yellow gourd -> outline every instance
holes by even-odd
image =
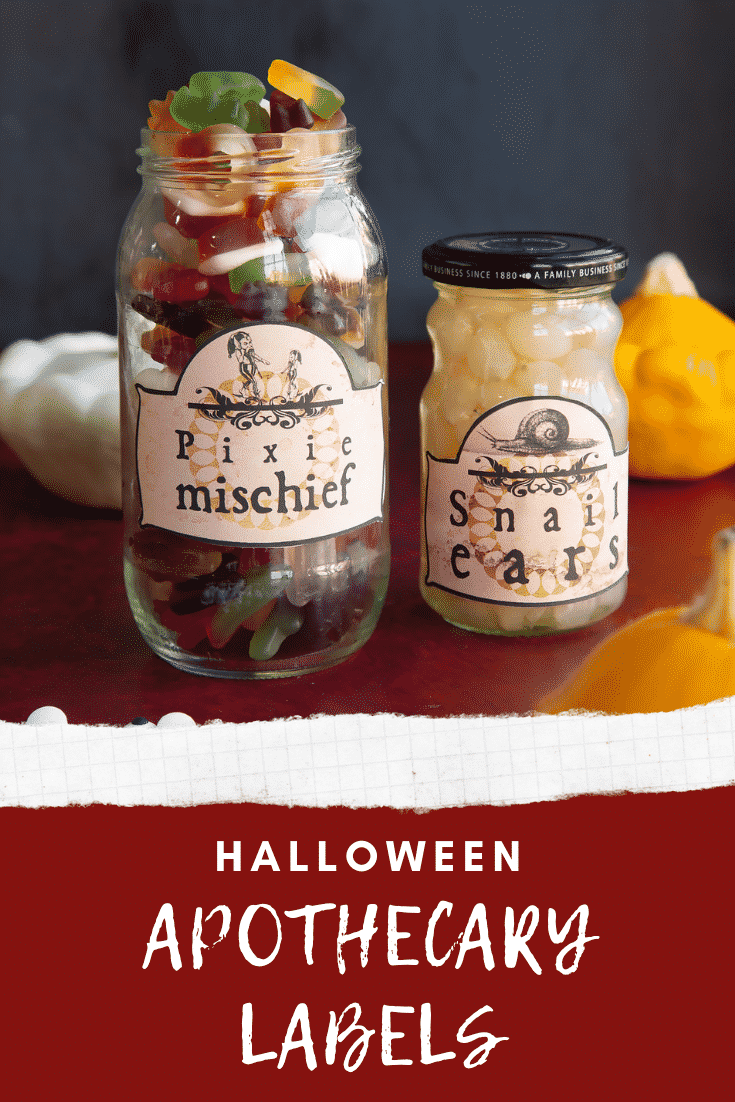
[[[719,533],[714,542],[714,561],[706,593],[691,606],[663,609],[638,619],[605,640],[588,656],[577,673],[565,684],[542,701],[537,711],[548,715],[575,710],[613,714],[668,711],[701,704],[735,695],[735,526]]]
[[[628,397],[630,409],[630,474],[637,478],[694,479],[708,476],[735,464],[735,323],[699,297],[681,262],[671,254],[662,254],[649,264],[644,278],[632,297],[621,304],[624,323],[615,356],[616,373]]]

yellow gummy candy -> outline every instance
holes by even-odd
[[[268,81],[273,87],[294,99],[302,99],[311,111],[324,120],[330,117],[344,104],[344,96],[332,85],[316,75],[283,60],[273,60],[268,72]]]

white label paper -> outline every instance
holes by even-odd
[[[137,467],[142,506],[141,526],[150,525],[203,540],[253,546],[287,545],[330,537],[382,518],[384,487],[384,440],[380,384],[355,390],[343,359],[328,341],[304,327],[287,323],[253,323],[216,335],[191,358],[173,392],[160,392],[138,385],[140,400],[137,436]]]
[[[541,606],[577,600],[608,589],[627,573],[627,451],[616,454],[608,425],[594,410],[575,400],[545,397],[512,400],[484,413],[471,429],[455,459],[437,459],[427,454],[425,531],[428,565],[426,584],[481,601]]]

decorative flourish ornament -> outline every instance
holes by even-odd
[[[196,410],[211,420],[220,421],[229,420],[236,429],[245,430],[255,426],[268,424],[285,429],[293,428],[302,418],[315,418],[333,406],[343,404],[343,399],[336,399],[316,401],[316,395],[324,384],[318,384],[291,400],[282,395],[269,402],[263,401],[258,397],[250,395],[239,401],[213,387],[197,388],[197,394],[209,391],[216,404],[198,403],[188,403],[188,408]],[[326,385],[325,390],[332,389]]]
[[[522,497],[539,492],[552,493],[558,496],[564,495],[572,486],[589,482],[598,471],[606,469],[607,463],[591,467],[585,465],[592,453],[588,453],[567,468],[561,468],[554,463],[541,468],[535,468],[529,465],[524,466],[518,471],[512,471],[489,456],[477,456],[477,462],[484,458],[490,465],[491,471],[468,470],[468,474],[477,476],[485,487],[502,487],[508,490],[516,497]]]

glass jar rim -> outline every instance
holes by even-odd
[[[142,162],[137,171],[145,178],[152,178],[162,183],[193,186],[201,182],[227,182],[238,178],[295,179],[306,182],[341,176],[359,171],[358,158],[362,150],[357,143],[355,126],[348,124],[339,128],[315,131],[303,128],[295,128],[284,133],[247,134],[238,128],[207,138],[206,130],[195,132],[141,130],[141,147],[137,150]],[[249,149],[246,142],[237,150],[238,132],[257,148]],[[223,149],[216,149],[216,137],[221,137]],[[196,142],[203,135],[199,150]]]

